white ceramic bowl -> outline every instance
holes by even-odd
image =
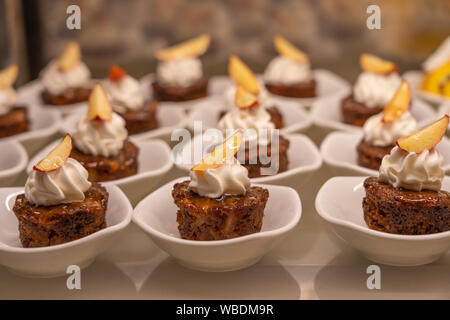
[[[267,185],[259,185],[269,190],[269,197],[265,210],[263,224],[261,232],[232,239],[212,241],[196,241],[182,239],[179,234],[176,219],[176,213],[178,209],[174,203],[171,194],[174,183],[190,179],[185,177],[173,181],[163,186],[142,200],[135,209],[133,216],[133,221],[144,230],[157,246],[171,255],[176,261],[185,266],[196,270],[221,272],[241,269],[252,265],[258,261],[284,238],[297,224],[301,217],[301,202],[297,192],[288,187]]]
[[[368,228],[363,217],[362,200],[365,195],[365,191],[362,183],[366,177],[333,177],[322,186],[316,198],[316,209],[320,216],[332,226],[336,234],[370,260],[383,264],[397,266],[415,266],[430,263],[438,259],[450,249],[450,231],[427,235],[404,235],[392,234],[373,230]],[[450,178],[445,177],[443,183],[443,190],[450,191]]]
[[[341,100],[347,96],[343,94],[324,99],[312,105],[311,114],[314,126],[317,126],[327,134],[333,131],[340,130],[350,132],[361,132],[362,127],[346,124],[342,121],[341,108]],[[410,112],[418,122],[419,127],[422,127],[432,122],[436,117],[436,113],[434,109],[426,103],[418,99],[414,99],[410,108]]]
[[[127,177],[110,181],[102,184],[113,184],[119,186],[125,193],[133,205],[142,199],[146,195],[156,189],[164,175],[172,168],[173,164],[170,147],[165,142],[158,140],[135,141],[131,139],[132,142],[137,145],[139,149],[138,162],[138,170],[137,174]],[[31,172],[33,166],[48,154],[61,140],[57,140],[47,146],[43,149],[31,159],[27,167],[27,173]]]
[[[256,178],[251,179],[252,183],[263,183],[288,186],[297,190],[308,182],[309,178],[322,166],[322,160],[319,151],[314,143],[306,136],[302,134],[291,134],[283,136],[291,142],[288,151],[288,157],[289,161],[288,170],[284,172],[275,175]],[[179,150],[173,148],[173,154],[174,162],[177,168],[187,173],[194,166],[195,162],[192,155],[196,144],[204,143],[201,147],[203,154],[207,154],[213,146],[213,142],[203,139],[201,135],[196,135],[193,139],[192,143],[186,144]]]
[[[450,98],[446,97],[442,95],[433,94],[424,90],[420,88],[424,75],[423,71],[414,70],[416,71],[409,71],[403,74],[403,76],[411,85],[414,94],[421,98],[426,100],[436,106],[442,103],[450,102]]]
[[[5,141],[0,141],[0,150],[3,152],[0,152],[0,187],[16,185],[18,179],[20,175],[25,169],[28,162],[28,157],[27,153],[25,149],[21,144],[16,141],[12,140],[7,140]]]
[[[23,248],[20,242],[17,219],[12,210],[16,196],[23,192],[23,188],[0,188],[0,264],[11,270],[12,272],[31,277],[52,277],[65,275],[68,265],[77,265],[81,268],[88,265],[101,253],[111,246],[121,231],[129,224],[132,214],[132,207],[124,193],[117,187],[113,185],[105,185],[109,194],[108,207],[106,215],[107,228],[80,239],[59,245],[37,248]]]
[[[129,136],[138,141],[154,138],[158,138],[170,143],[171,134],[176,129],[185,127],[187,120],[184,109],[180,107],[175,106],[170,108],[159,108],[157,112],[157,116],[159,127],[153,130]],[[60,129],[61,133],[72,133],[76,131],[76,126],[80,119],[84,118],[86,114],[86,108],[83,108],[72,113],[65,118]]]
[[[225,110],[223,99],[223,97],[217,96],[212,96],[195,105],[194,106],[188,117],[187,125],[190,130],[194,132],[194,121],[202,121],[202,126],[203,130],[211,128],[217,128],[220,113]],[[313,123],[308,113],[297,106],[297,104],[289,101],[278,103],[274,99],[274,104],[280,112],[283,118],[284,127],[279,131],[284,134],[296,132],[301,132],[307,129]]]
[[[335,175],[343,176],[348,175],[366,175],[377,176],[379,171],[374,170],[358,165],[357,160],[358,155],[356,148],[362,138],[362,133],[336,132],[332,132],[323,141],[320,148],[320,152],[323,160],[332,170]],[[445,136],[436,147],[436,148],[442,155],[444,159],[444,164],[443,168],[448,175],[450,172],[450,140]]]

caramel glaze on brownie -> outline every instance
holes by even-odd
[[[124,141],[124,147],[117,156],[112,157],[96,156],[88,155],[84,154],[75,147],[73,148],[70,156],[80,162],[85,167],[89,174],[89,180],[95,182],[100,182],[113,180],[133,175],[137,173],[138,163],[138,156],[139,150],[133,143],[128,140]]]
[[[29,124],[27,108],[20,106],[15,106],[10,109],[8,113],[0,116],[0,138],[10,136],[24,132],[29,129]]]
[[[256,159],[256,163],[250,163],[250,159],[255,159],[255,155],[259,155],[259,145],[256,152],[249,150],[248,145],[245,154],[245,159],[239,158],[239,153],[236,154],[236,159],[237,157],[242,166],[246,167],[248,171],[248,177],[253,178],[265,176],[261,174],[261,168],[269,168],[271,165],[271,161],[267,164],[262,164],[260,156]],[[287,152],[290,144],[289,140],[279,135],[279,146],[278,165],[278,169],[275,173],[280,173],[286,171],[288,168],[289,161]],[[269,145],[266,152],[268,157],[272,157],[271,145]]]
[[[266,110],[269,114],[271,118],[271,121],[276,129],[280,129],[284,127],[283,118],[280,112],[276,106],[272,106],[274,107],[266,108]],[[226,113],[226,111],[221,111],[219,114],[219,121]]]
[[[208,82],[208,77],[202,77],[198,82],[189,87],[169,87],[161,84],[157,81],[152,81],[153,94],[153,98],[158,101],[169,101],[176,102],[192,100],[200,98],[207,96]]]
[[[266,83],[265,86],[271,93],[282,96],[296,98],[310,98],[316,96],[316,79],[311,79],[313,80],[298,83],[290,85],[286,85]]]
[[[255,233],[260,231],[262,226],[265,206],[269,196],[269,190],[259,187],[252,187],[247,191],[245,195],[225,196],[215,199],[200,196],[189,189],[189,181],[185,181],[180,183],[175,184],[172,191],[172,195],[175,203],[178,207],[177,217],[178,227],[180,234],[183,239],[196,240],[217,240],[228,239]]]
[[[157,116],[158,105],[156,102],[148,101],[141,109],[134,111],[128,111],[125,113],[118,113],[125,120],[126,124],[126,129],[130,135],[136,134],[152,130],[158,127],[158,123]]]
[[[343,122],[349,124],[362,127],[368,118],[376,114],[380,113],[383,109],[382,107],[376,107],[370,108],[361,103],[357,102],[351,95],[344,99],[341,103],[341,110]]]
[[[62,94],[56,95],[52,94],[47,90],[43,90],[41,93],[41,97],[44,103],[46,104],[59,106],[61,105],[65,105],[77,103],[87,101],[91,92],[91,88],[80,87],[78,88],[74,88],[66,89]]]
[[[390,153],[394,145],[383,147],[374,146],[368,143],[364,139],[363,138],[357,146],[358,160],[358,164],[367,168],[373,169],[374,170],[378,170],[381,165],[382,160],[384,156]]]
[[[424,190],[419,192],[399,188],[395,188],[387,184],[378,182],[378,178],[370,177],[364,181],[364,187],[366,191],[366,195],[363,199],[363,204],[364,218],[369,228],[380,231],[397,234],[413,235],[428,234],[447,231],[450,231],[450,194],[445,191],[441,191],[437,192],[428,190]]]
[[[19,222],[19,233],[22,246],[26,248],[51,246],[75,240],[86,236],[96,232],[106,227],[106,221],[105,217],[107,208],[108,198],[108,193],[105,188],[98,184],[94,183],[85,193],[85,201],[49,206],[36,206],[28,202],[24,194],[17,195],[13,210]]]

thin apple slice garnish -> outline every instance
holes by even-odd
[[[113,65],[112,67],[111,65],[110,71],[108,76],[109,80],[115,82],[115,81],[119,81],[124,78],[127,74],[126,72],[117,65]]]
[[[228,71],[231,78],[238,86],[242,86],[245,90],[253,94],[258,95],[260,90],[258,82],[255,75],[251,70],[241,59],[234,55],[229,57]]]
[[[259,103],[257,99],[257,96],[247,91],[242,87],[238,85],[235,96],[235,104],[238,108],[243,109],[248,109],[256,107],[260,106],[259,105]]]
[[[364,53],[360,56],[360,65],[363,71],[379,74],[388,74],[398,70],[398,66],[394,63],[380,58],[372,54]]]
[[[403,80],[396,92],[394,96],[391,100],[386,106],[383,111],[382,121],[386,123],[387,122],[391,122],[399,118],[409,109],[411,100],[411,90],[409,85],[407,81]]]
[[[96,120],[107,121],[111,120],[112,116],[112,109],[110,103],[104,90],[102,86],[97,83],[94,87],[89,97],[88,106],[88,110],[86,118],[88,120]]]
[[[68,71],[72,69],[80,62],[81,58],[81,52],[80,47],[78,43],[73,41],[68,44],[65,49],[61,56],[59,57],[58,62],[58,66],[60,70],[64,71]]]
[[[62,140],[60,144],[55,147],[49,154],[36,165],[33,168],[34,170],[42,172],[48,172],[56,170],[63,166],[66,162],[69,157],[72,150],[72,140],[70,134],[66,134],[65,138]]]
[[[396,143],[399,148],[407,152],[421,153],[426,150],[431,150],[440,142],[446,131],[449,123],[449,116],[445,115],[444,117],[425,128],[408,136],[400,138]]]
[[[18,71],[18,66],[15,64],[13,64],[8,67],[0,71],[0,88],[8,88],[12,86],[16,80],[17,79]]]
[[[301,63],[307,62],[309,59],[308,55],[303,52],[299,49],[286,40],[285,38],[277,34],[274,38],[274,45],[276,49],[279,54],[288,58],[296,62]]]
[[[186,58],[195,57],[199,56],[206,52],[210,44],[211,37],[207,34],[202,34],[202,35],[174,46],[158,51],[155,55],[157,59],[162,60],[174,60],[182,58]]]
[[[221,145],[216,146],[209,155],[202,159],[202,161],[190,169],[199,173],[204,172],[209,169],[214,169],[219,167],[225,164],[229,160],[233,158],[238,151],[242,143],[242,132],[238,130],[237,132],[224,141]]]

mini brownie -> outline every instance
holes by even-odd
[[[101,182],[113,180],[133,175],[137,173],[138,162],[137,159],[139,150],[133,143],[128,140],[125,140],[123,148],[117,156],[111,157],[97,156],[87,155],[78,150],[74,145],[70,156],[80,162],[89,173],[89,181],[96,182]]]
[[[245,157],[245,161],[239,159],[240,164],[248,169],[248,178],[254,178],[263,176],[261,173],[261,168],[268,168],[271,166],[271,162],[267,164],[261,164],[259,156],[256,164],[250,164],[250,156],[253,156],[253,152],[250,152],[248,148],[246,148]],[[279,160],[278,171],[275,173],[280,173],[286,171],[288,168],[289,161],[287,153],[290,144],[289,140],[288,140],[281,136],[279,136],[279,149],[278,162]],[[271,148],[270,144],[267,148],[267,156],[270,157],[271,155]],[[259,145],[255,154],[259,154]],[[239,153],[237,153],[236,158],[238,157]]]
[[[252,187],[247,191],[245,195],[225,196],[215,199],[200,196],[189,189],[189,181],[185,181],[180,183],[175,184],[172,193],[175,203],[178,207],[177,216],[178,227],[180,234],[183,239],[194,240],[218,240],[229,239],[255,233],[260,231],[262,226],[264,211],[269,195],[268,190],[260,187]]]
[[[126,128],[129,134],[131,135],[148,131],[154,129],[158,127],[157,113],[158,107],[157,103],[149,101],[150,102],[146,102],[143,108],[135,111],[129,111],[125,113],[117,113],[125,120],[126,124]]]
[[[20,106],[15,106],[9,110],[9,112],[5,114],[0,116],[0,138],[10,136],[24,132],[29,129],[29,124],[27,108]]]
[[[379,170],[383,157],[391,152],[392,148],[394,148],[394,145],[383,147],[374,146],[368,143],[364,139],[363,138],[357,146],[358,158],[358,164],[364,167],[369,168],[375,170]]]
[[[192,100],[200,98],[207,96],[208,84],[208,77],[202,77],[198,82],[191,86],[186,88],[180,87],[169,87],[161,84],[156,81],[152,82],[153,94],[153,98],[158,101],[167,101],[178,102]]]
[[[343,122],[349,124],[362,127],[367,120],[367,119],[376,114],[380,113],[384,109],[381,107],[376,107],[370,108],[361,103],[357,102],[352,95],[350,95],[342,101],[341,106],[341,110],[342,114]]]
[[[296,98],[310,98],[316,96],[316,80],[312,78],[312,80],[294,84],[290,85],[282,85],[266,83],[265,86],[271,93],[282,96]]]
[[[274,107],[267,108],[266,110],[269,114],[271,118],[271,122],[274,124],[275,129],[280,129],[284,127],[283,118],[280,112],[277,107],[273,106]],[[219,115],[219,121],[226,113],[226,111],[222,111]]]
[[[85,197],[84,201],[70,203],[50,206],[36,206],[28,202],[24,194],[17,195],[13,210],[19,222],[19,229],[21,244],[26,248],[51,246],[64,243],[85,237],[106,227],[106,221],[105,217],[107,208],[108,198],[108,194],[105,188],[98,184],[94,183],[85,193]]]
[[[87,101],[91,92],[91,88],[79,87],[81,88],[74,88],[65,90],[62,94],[56,95],[52,94],[47,90],[43,90],[41,94],[42,99],[45,104],[54,105],[67,105]]]
[[[380,231],[397,234],[412,235],[430,234],[450,230],[450,194],[445,191],[437,191],[424,190],[419,192],[393,187],[388,184],[380,183],[376,177],[369,177],[364,182],[364,187],[366,191],[366,195],[363,199],[364,218],[369,228]]]

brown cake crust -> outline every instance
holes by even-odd
[[[75,147],[73,148],[70,156],[80,162],[85,167],[89,174],[89,180],[95,182],[103,182],[127,177],[137,173],[138,163],[138,156],[139,148],[127,139],[124,143],[124,147],[117,156],[112,157],[96,156],[88,155],[84,154]]]
[[[56,95],[52,94],[47,90],[43,90],[41,93],[41,97],[44,103],[46,104],[58,106],[72,104],[87,101],[91,92],[91,88],[80,87],[78,88],[72,88],[65,90],[62,94]]]
[[[23,106],[13,106],[9,111],[9,112],[5,114],[0,116],[0,138],[6,137],[18,134],[29,130],[29,125],[28,113],[27,108]]]
[[[218,240],[229,239],[254,233],[259,232],[262,226],[265,206],[269,196],[269,190],[259,187],[251,187],[245,195],[237,196],[226,196],[216,199],[201,197],[189,189],[189,181],[185,181],[180,183],[175,184],[172,191],[172,195],[175,203],[178,207],[177,217],[178,227],[180,234],[183,239],[194,240]]]
[[[254,178],[263,176],[261,173],[261,168],[269,168],[271,165],[271,161],[267,164],[262,164],[258,156],[257,163],[253,164],[250,163],[250,158],[256,154],[259,154],[259,145],[256,152],[258,153],[250,152],[248,146],[246,149],[245,156],[245,160],[239,158],[241,165],[247,168],[249,178]],[[287,153],[290,143],[285,137],[279,136],[279,162],[278,171],[275,173],[280,173],[286,171],[288,168],[289,161]],[[272,154],[270,144],[267,148],[267,155],[269,158]],[[236,157],[237,159],[240,153],[237,153]]]
[[[171,87],[165,86],[161,84],[156,80],[152,82],[153,94],[153,98],[158,101],[167,101],[178,102],[192,100],[208,96],[207,95],[208,85],[208,77],[202,77],[198,82],[189,87],[184,88],[182,87]]]
[[[274,107],[267,108],[266,110],[269,114],[271,118],[271,121],[276,129],[280,129],[284,127],[283,118],[280,112],[276,106],[272,106]],[[226,111],[221,111],[219,114],[219,121],[226,113]]]
[[[290,85],[285,85],[266,83],[265,84],[266,87],[271,93],[282,96],[296,98],[310,98],[316,96],[316,80],[312,78],[311,80]]]
[[[148,101],[141,109],[134,111],[128,111],[125,113],[118,113],[125,120],[126,124],[126,129],[130,135],[136,134],[152,130],[158,127],[157,112],[158,108],[158,104],[152,101]]]
[[[343,122],[349,124],[362,127],[368,118],[376,114],[380,113],[383,109],[382,107],[378,107],[370,108],[361,103],[357,102],[351,95],[342,100],[341,105],[341,110]]]
[[[379,170],[382,160],[384,156],[390,153],[394,145],[383,147],[374,146],[368,143],[364,139],[363,138],[357,146],[358,160],[358,164],[367,168],[375,170]]]
[[[51,246],[64,243],[78,239],[96,232],[106,227],[106,219],[105,219],[109,194],[106,189],[99,184],[93,183],[91,187],[85,192],[85,200],[81,202],[76,202],[50,206],[36,206],[28,202],[24,194],[20,194],[16,198],[13,210],[19,222],[19,233],[22,246],[26,248]]]
[[[363,199],[363,204],[364,218],[369,228],[380,231],[397,234],[414,235],[429,234],[446,231],[450,231],[450,194],[445,191],[441,191],[437,192],[428,190],[417,192],[399,188],[395,188],[387,184],[378,182],[378,178],[370,177],[364,181],[364,187],[366,191],[366,195]]]

